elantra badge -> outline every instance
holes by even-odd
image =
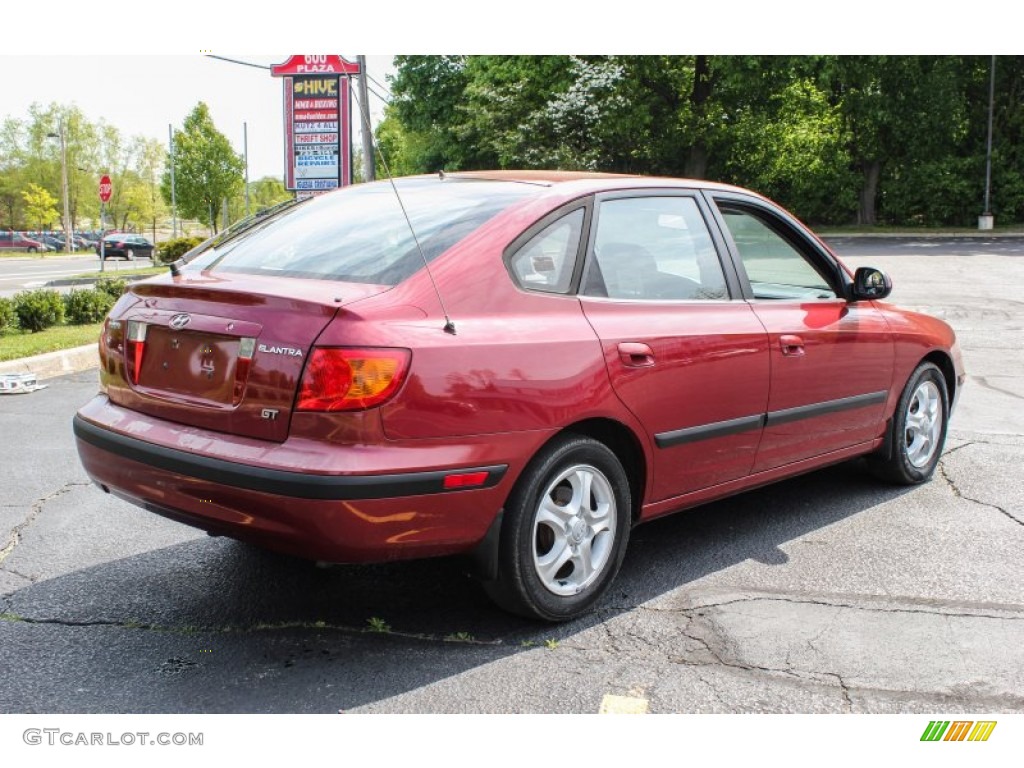
[[[186,326],[190,322],[191,318],[189,314],[185,313],[180,313],[175,315],[170,319],[169,324],[170,327],[175,330],[180,330]]]
[[[302,357],[303,355],[302,350],[297,348],[284,346],[270,345],[270,346],[261,343],[257,346],[258,351],[270,354],[285,355],[295,357]]]

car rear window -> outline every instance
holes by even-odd
[[[216,250],[202,254],[193,264],[205,270],[323,279],[396,286],[424,265],[402,210],[403,204],[427,261],[432,260],[510,205],[538,194],[538,186],[512,182],[421,178],[397,180],[402,205],[388,182],[357,185],[341,191],[315,198],[233,239]]]

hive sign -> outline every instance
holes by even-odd
[[[360,74],[359,65],[335,55],[314,55],[310,56],[292,56],[286,61],[271,68],[271,75],[284,78],[285,160],[285,187],[302,195],[315,194],[351,184],[351,137],[350,76]]]

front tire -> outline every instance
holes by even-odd
[[[549,621],[566,621],[586,613],[609,588],[624,558],[631,520],[631,499],[628,479],[618,457],[603,443],[578,435],[566,435],[545,447],[528,466],[514,488],[505,508],[499,545],[497,579],[483,584],[490,597],[501,607],[519,615]]]
[[[890,446],[889,455],[877,454],[868,457],[868,467],[874,475],[888,482],[901,485],[913,485],[925,482],[932,476],[940,460],[946,436],[949,412],[948,391],[944,375],[935,364],[925,362],[919,365],[910,377],[902,393],[891,423],[887,442]]]

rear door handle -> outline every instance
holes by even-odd
[[[618,351],[620,359],[624,365],[631,367],[646,367],[655,365],[655,357],[652,350],[647,344],[635,342],[622,342],[618,344]]]
[[[790,356],[803,356],[805,353],[803,340],[800,336],[794,335],[782,335],[780,338],[780,345],[783,355]]]

